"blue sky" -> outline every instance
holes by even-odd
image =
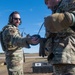
[[[47,7],[44,2],[44,0],[0,0],[0,31],[3,27],[4,26],[8,23],[8,18],[10,13],[14,11],[18,11],[20,13],[22,21],[22,23],[19,27],[21,33],[23,31],[27,34],[31,34],[29,35],[37,34],[41,26],[44,21],[44,17],[45,17],[51,14],[51,12],[48,8],[47,10]],[[31,48],[30,49],[24,48],[23,48],[25,53],[35,53],[39,52],[39,45],[35,45],[37,46],[31,46]],[[45,26],[43,26],[39,34],[40,34],[41,37],[44,37],[45,32],[44,27]],[[0,47],[0,52],[3,52],[1,46]],[[25,36],[27,35],[22,35]]]

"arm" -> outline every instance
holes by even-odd
[[[50,16],[49,16],[45,18],[45,23],[44,21],[45,25],[45,26],[47,29],[48,30],[51,32],[60,32],[62,30],[74,25],[75,21],[74,20],[75,17],[73,13],[66,12],[64,13],[55,13]]]
[[[3,39],[5,44],[11,46],[23,47],[30,48],[29,44],[30,46],[30,44],[34,44],[38,43],[38,38],[36,41],[36,38],[32,37],[21,37],[21,35],[19,33],[18,29],[15,27],[10,26],[6,28],[5,29],[3,32]]]

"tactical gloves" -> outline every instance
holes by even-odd
[[[45,38],[40,38],[39,49],[39,56],[43,56],[42,57],[46,56],[45,51],[45,43],[47,39]]]
[[[52,14],[52,15],[45,18],[44,23],[44,24],[47,29],[48,30],[53,33],[60,32],[62,30],[67,28],[72,25],[72,15],[70,13],[66,12],[64,13],[58,13]]]

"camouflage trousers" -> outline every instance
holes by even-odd
[[[24,75],[23,71],[23,67],[21,67],[21,64],[20,66],[13,68],[15,69],[7,67],[8,69],[7,68],[8,72],[8,75]]]
[[[57,64],[53,65],[53,70],[54,74],[52,75],[75,75],[75,65],[71,64]]]
[[[23,63],[24,65],[23,60],[24,60],[23,56],[23,52],[20,50],[16,50],[15,52],[11,51],[7,52],[11,54],[10,55],[6,55],[6,61],[8,73],[8,75],[24,75],[23,70]]]

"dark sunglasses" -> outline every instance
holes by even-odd
[[[21,20],[21,18],[12,18],[15,20]]]

